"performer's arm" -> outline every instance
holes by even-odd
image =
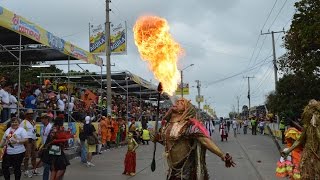
[[[137,142],[136,143],[135,139],[132,138],[134,145],[133,151],[135,151],[139,146]]]
[[[204,146],[210,151],[218,156],[224,161],[225,157],[225,155],[224,154],[216,144],[208,138],[206,137],[200,137],[198,138],[197,138],[203,146]]]
[[[304,143],[306,136],[305,130],[301,135],[299,139],[295,141],[291,147],[286,150],[282,151],[283,155],[286,156],[292,151],[300,145]]]

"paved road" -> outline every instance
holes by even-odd
[[[277,150],[272,140],[269,136],[258,135],[256,136],[239,134],[237,138],[230,137],[228,142],[220,142],[218,133],[216,132],[211,138],[225,151],[230,152],[238,166],[234,168],[225,168],[223,162],[209,151],[207,154],[207,165],[211,178],[217,180],[272,180],[276,179],[275,175],[275,169],[276,163],[279,157]],[[164,180],[166,176],[166,165],[162,155],[163,153],[163,148],[158,143],[157,160],[157,168],[155,172],[151,172],[150,167],[152,156],[153,145],[145,146],[141,145],[137,151],[137,175],[133,177],[128,177],[121,174],[123,170],[123,162],[126,151],[126,147],[106,151],[101,155],[95,156],[93,161],[96,167],[88,168],[79,162],[79,157],[71,161],[72,165],[68,167],[64,180],[87,180],[91,178],[93,180],[104,180],[108,179],[117,180],[124,180],[128,179],[135,180]],[[39,180],[43,177],[33,177],[34,180]],[[29,178],[21,178],[25,180]]]

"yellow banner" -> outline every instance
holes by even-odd
[[[203,108],[205,110],[209,110],[210,108],[210,106],[208,105],[204,105]]]
[[[196,102],[204,102],[204,96],[200,95],[199,97],[197,94],[196,98]]]
[[[183,89],[182,87],[183,92],[183,95],[189,95],[189,84],[187,83],[183,83]],[[181,82],[179,85],[178,83],[178,87],[176,91],[176,95],[181,95]]]
[[[110,43],[111,53],[114,54],[126,54],[127,50],[127,38],[126,27],[126,23],[120,23],[116,24],[112,23],[110,25]]]
[[[101,66],[103,62],[101,58],[82,49],[58,37],[47,31],[41,27],[16,14],[0,6],[0,26],[29,38],[44,45],[48,46],[61,52],[65,54],[86,62],[100,66]]]
[[[91,53],[97,53],[102,54],[100,53],[105,53],[106,47],[106,43],[105,38],[106,40],[104,28],[102,24],[96,25],[89,24],[89,36],[90,40],[88,41],[90,42],[89,49]]]

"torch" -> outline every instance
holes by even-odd
[[[155,128],[155,137],[157,137],[158,133],[158,124],[160,117],[159,118],[160,110],[160,102],[161,94],[163,90],[163,88],[161,82],[160,82],[157,89],[158,91],[157,106],[157,113]],[[156,168],[155,157],[156,147],[157,143],[155,141],[154,143],[153,159],[151,165],[151,167],[152,172],[154,172]]]

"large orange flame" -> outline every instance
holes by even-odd
[[[174,41],[174,40],[169,32],[169,28],[168,24],[166,20],[162,18],[154,16],[143,16],[138,19],[133,29],[135,42],[142,59],[148,62],[151,70],[154,74],[156,79],[162,83],[164,92],[166,92],[170,95],[174,95],[173,94],[177,88],[177,84],[180,79],[180,72],[178,71],[177,64],[178,58],[182,51],[182,49],[178,43]]]

